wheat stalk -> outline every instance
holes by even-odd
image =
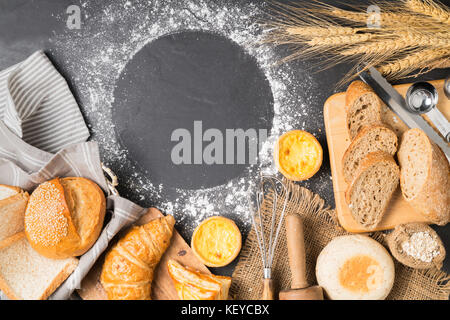
[[[430,69],[445,68],[450,68],[450,57],[446,57],[441,59],[434,61],[436,62],[431,63],[430,68]]]
[[[421,26],[422,28],[426,28],[433,29],[437,27],[433,20],[427,21],[417,19],[417,15],[413,14],[403,13],[397,13],[386,11],[380,12],[381,24],[382,27],[393,27],[400,28],[408,26]],[[344,20],[363,25],[367,25],[369,15],[365,12],[357,12],[349,11],[341,9],[335,9],[325,13],[330,15]]]
[[[450,24],[450,12],[435,2],[428,0],[407,0],[406,5],[410,10],[416,13],[428,16],[442,23]]]
[[[284,28],[284,31],[289,35],[294,36],[315,37],[336,36],[356,34],[361,29],[346,27],[307,27],[292,26]]]
[[[402,6],[392,2],[378,2],[380,9],[381,26],[376,28],[368,26],[369,15],[362,5],[353,6],[354,11],[345,10],[315,0],[299,7],[281,4],[276,6],[278,14],[266,25],[272,29],[267,35],[266,41],[278,44],[288,44],[293,52],[280,62],[284,62],[301,57],[315,57],[319,54],[326,55],[316,64],[324,70],[342,62],[352,60],[359,64],[363,62],[372,66],[381,66],[382,70],[391,77],[402,77],[409,72],[416,70],[420,71],[449,66],[450,36],[448,22],[450,22],[450,13],[446,8],[430,0],[401,0]],[[345,80],[349,80],[354,77],[355,67]]]
[[[364,46],[360,46],[344,50],[340,54],[344,56],[349,56],[365,54],[368,55],[375,55],[390,52],[394,53],[399,50],[409,47],[445,47],[450,46],[450,37],[445,33],[438,33],[431,35],[416,34],[409,31],[402,31],[397,33],[396,38],[392,39],[387,39],[381,40],[367,44]]]
[[[450,48],[444,48],[442,49],[429,49],[410,54],[401,59],[382,65],[378,69],[382,74],[386,76],[390,76],[394,74],[406,74],[413,70],[421,68],[425,68],[430,65],[430,62],[434,62],[437,60],[441,60],[442,57],[450,55]]]
[[[364,42],[372,39],[375,35],[367,33],[368,34],[358,34],[348,35],[336,36],[328,37],[330,36],[320,37],[316,37],[308,41],[307,44],[311,46],[325,46],[330,45],[332,46],[347,45]]]

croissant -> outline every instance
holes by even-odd
[[[175,221],[173,217],[169,215],[162,218],[155,219],[144,225],[138,227],[134,227],[121,239],[116,243],[106,255],[101,274],[100,280],[107,294],[109,300],[151,300],[151,286],[155,267],[168,247],[172,236],[173,228]]]

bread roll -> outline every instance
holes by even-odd
[[[102,190],[93,182],[87,179],[78,177],[70,178],[57,178],[46,182],[38,186],[31,195],[25,214],[25,232],[31,246],[38,252],[47,258],[60,259],[82,255],[92,246],[99,236],[103,224],[106,208],[105,197]]]
[[[398,155],[401,171],[400,180],[400,184],[403,196],[406,201],[410,203],[413,208],[429,219],[429,221],[440,225],[444,225],[448,223],[450,219],[450,169],[448,161],[445,155],[439,147],[430,140],[426,134],[422,130],[415,128],[405,132],[402,137]]]
[[[347,125],[350,138],[353,139],[358,133],[361,128],[367,125],[374,124],[382,124],[382,105],[380,99],[368,85],[361,81],[357,80],[350,84],[346,92],[346,113]]]
[[[24,216],[29,197],[28,193],[17,187],[4,185],[0,185],[0,241],[24,230]]]
[[[318,283],[324,290],[328,298],[335,300],[381,300],[386,298],[391,290],[394,282],[395,272],[393,260],[385,248],[375,240],[369,237],[361,235],[349,235],[335,238],[330,242],[326,246],[319,255],[316,266],[316,276]]]

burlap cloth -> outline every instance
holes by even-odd
[[[350,234],[338,226],[335,216],[335,211],[325,206],[324,200],[307,189],[292,183],[287,183],[289,199],[286,210],[286,214],[299,214],[303,217],[305,241],[307,277],[310,284],[316,284],[315,273],[315,263],[320,252],[330,240],[337,236]],[[394,286],[387,299],[398,300],[448,300],[450,291],[450,276],[442,271],[434,269],[422,271],[407,267],[394,260],[396,273]],[[234,272],[230,293],[234,299],[243,300],[253,300],[261,298],[262,290],[262,264],[254,230],[252,229],[249,234],[242,249],[240,259]],[[276,296],[281,289],[290,288],[290,282],[291,276],[289,267],[288,256],[284,226],[283,225],[275,254],[272,269],[272,277],[274,281]],[[369,235],[384,245],[384,233],[376,232]],[[263,208],[269,210],[272,204],[269,194],[268,200],[263,203]],[[277,215],[280,215],[282,201],[278,201]],[[282,199],[287,195],[281,194]],[[268,222],[264,225],[268,229]]]

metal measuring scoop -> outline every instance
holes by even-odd
[[[448,99],[450,99],[450,75],[446,77],[444,84],[444,92]]]
[[[450,123],[440,111],[436,107],[438,100],[438,92],[434,86],[427,82],[416,82],[410,86],[406,94],[406,103],[410,112],[418,114],[426,114],[447,142],[450,142]]]

